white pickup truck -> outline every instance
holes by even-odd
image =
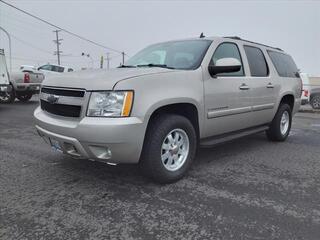
[[[25,69],[23,68],[21,72],[15,72],[7,75],[10,83],[8,88],[12,91],[7,91],[0,96],[0,103],[12,103],[16,98],[22,102],[26,102],[31,99],[32,96],[39,93],[41,84],[44,79],[44,74],[39,71],[30,69]],[[3,53],[1,60],[1,68],[7,69],[4,55]]]

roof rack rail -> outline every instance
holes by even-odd
[[[250,43],[256,44],[267,47],[275,49],[280,51],[284,51],[282,49],[275,47],[274,47],[267,45],[251,41],[243,39],[237,36],[226,36],[223,38],[227,38],[231,39],[244,41]]]

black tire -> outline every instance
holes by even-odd
[[[12,89],[12,91],[3,95],[0,96],[0,103],[6,103],[4,104],[13,103],[16,97],[16,95],[14,89]]]
[[[162,183],[171,183],[176,181],[182,178],[186,173],[195,157],[197,146],[197,135],[193,126],[191,122],[186,118],[182,116],[173,114],[163,114],[165,115],[160,115],[155,118],[150,123],[146,135],[143,149],[140,161],[140,166],[142,171],[145,176],[152,178],[155,182]],[[179,169],[173,171],[166,168],[162,162],[161,157],[162,145],[165,139],[170,132],[176,129],[182,129],[186,134],[188,138],[189,142],[189,151],[187,155],[186,159]]]
[[[320,109],[320,95],[316,95],[312,97],[310,101],[310,104],[313,109]]]
[[[17,94],[16,98],[20,101],[22,102],[26,102],[30,100],[32,97],[32,93],[25,93],[23,94]]]
[[[285,141],[287,138],[290,132],[292,121],[292,114],[291,107],[287,104],[281,104],[272,122],[269,127],[269,128],[266,132],[267,138],[271,141]],[[281,131],[281,121],[282,117],[285,113],[286,112],[287,112],[289,117],[289,124],[287,129],[284,134]]]

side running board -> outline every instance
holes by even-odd
[[[229,133],[216,136],[203,139],[200,142],[200,146],[203,147],[209,147],[225,142],[240,138],[253,134],[267,130],[269,127],[265,125],[264,126],[254,127],[256,128],[251,128],[234,132]]]

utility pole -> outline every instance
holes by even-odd
[[[110,66],[110,53],[106,53],[107,57],[106,59],[107,61],[107,70],[109,70]]]
[[[125,53],[124,52],[120,53],[122,54],[122,63],[124,66],[125,58]]]
[[[59,35],[58,35],[61,30],[54,30],[53,32],[57,33],[56,34],[56,40],[53,40],[54,43],[56,43],[57,51],[54,52],[54,55],[57,55],[58,61],[58,65],[60,65],[60,55],[62,52],[59,47],[61,45],[61,41],[64,39],[59,39]]]
[[[100,59],[100,68],[103,69],[103,67],[104,59],[103,54]]]

